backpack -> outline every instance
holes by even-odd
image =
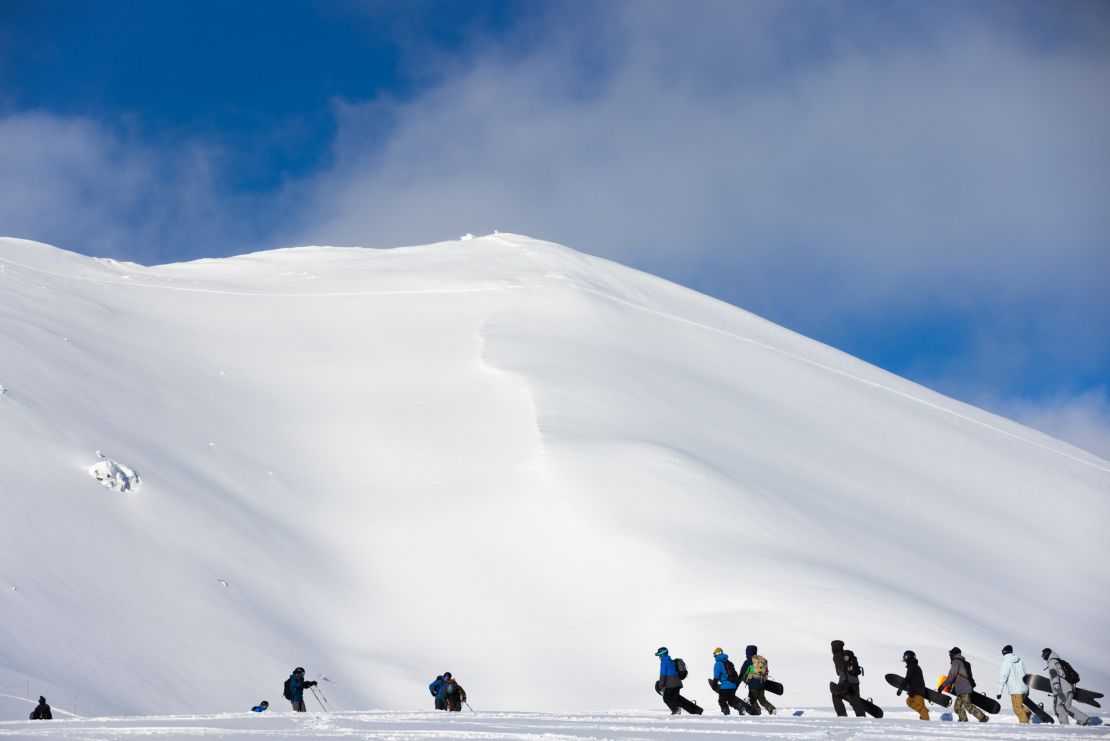
[[[739,684],[739,676],[734,664],[731,660],[726,660],[723,662],[726,673],[727,680],[735,684]]]
[[[290,682],[292,681],[288,678],[284,681],[283,690],[283,695],[286,700],[293,700],[293,695]]]
[[[862,667],[858,663],[857,659],[853,651],[845,649],[843,652],[844,654],[844,662],[845,670],[848,675],[857,677],[863,675],[864,672]]]
[[[1062,669],[1062,678],[1070,684],[1077,684],[1080,680],[1080,676],[1074,668],[1066,660],[1062,659],[1058,659]]]
[[[685,680],[688,675],[688,671],[683,659],[679,658],[674,658],[674,663],[677,675],[680,680]]]
[[[765,679],[768,675],[769,672],[767,659],[757,654],[752,656],[751,661],[751,672],[756,678]]]
[[[967,671],[967,677],[973,689],[976,687],[976,682],[973,677],[972,670],[970,663],[965,659],[963,661]]]

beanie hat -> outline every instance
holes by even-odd
[[[758,650],[756,645],[748,645],[746,648],[746,657],[750,658],[757,654]]]
[[[1012,645],[1007,644],[1007,645],[1002,648],[1002,654],[1004,655],[1013,653],[1013,650]]]
[[[831,647],[834,652],[837,651],[843,650],[844,646],[844,641],[840,640],[833,640],[831,643]]]
[[[961,649],[958,647],[953,647],[949,652],[949,657],[953,657],[962,653]]]
[[[1047,661],[1049,657],[1052,653],[1052,649],[1045,647],[1042,652],[1042,658]]]

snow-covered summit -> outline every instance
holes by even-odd
[[[280,695],[280,683],[297,664],[330,677],[329,697],[338,707],[422,707],[434,675],[451,670],[485,708],[569,710],[652,706],[656,646],[667,645],[691,665],[691,694],[705,706],[714,645],[742,656],[744,644],[757,642],[794,705],[824,703],[831,671],[828,641],[840,637],[861,656],[867,695],[896,702],[880,677],[915,648],[927,673],[940,674],[950,645],[959,644],[988,682],[1003,644],[1012,643],[1032,669],[1044,644],[1070,659],[1093,688],[1110,686],[1104,625],[1110,602],[1105,569],[1110,463],[1017,424],[953,401],[726,304],[614,263],[517,235],[500,234],[433,245],[385,250],[307,247],[153,267],[89,258],[24,240],[0,239],[0,506],[5,524],[0,572],[0,684],[45,687],[79,695],[84,712],[221,712]],[[88,475],[99,452],[143,481],[125,497]]]

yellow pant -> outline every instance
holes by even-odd
[[[1029,723],[1029,712],[1023,703],[1024,695],[1020,694],[1011,695],[1012,706],[1015,714],[1018,718],[1020,723]]]
[[[916,695],[909,695],[906,700],[907,706],[918,713],[921,720],[929,720],[930,718],[926,705],[924,697]]]

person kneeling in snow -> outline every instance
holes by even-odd
[[[35,708],[30,715],[30,720],[47,720],[52,719],[52,714],[50,706],[46,702],[45,697],[40,696],[38,705]]]
[[[268,701],[264,700],[259,704],[251,708],[251,712],[260,713],[264,712],[268,709],[269,705]]]

